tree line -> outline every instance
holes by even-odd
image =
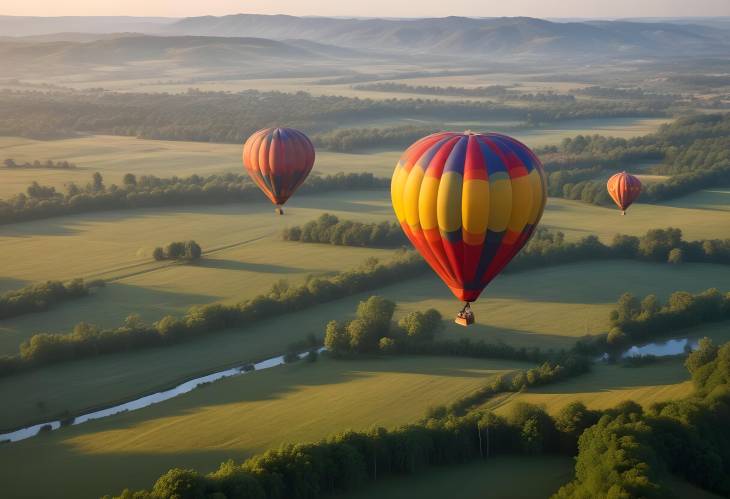
[[[653,293],[640,300],[630,293],[624,293],[619,299],[610,316],[611,329],[606,337],[606,342],[609,347],[621,347],[655,338],[679,330],[705,323],[730,319],[730,292],[722,293],[714,287],[698,294],[681,291],[672,293],[666,303],[662,303]]]
[[[341,220],[335,215],[324,213],[315,220],[309,222],[302,226],[296,226],[284,229],[282,233],[282,239],[289,241],[297,241],[313,243],[321,243],[346,246],[381,247],[397,247],[409,244],[398,223],[393,222],[369,223],[358,222],[347,220]]]
[[[382,478],[422,473],[432,466],[456,465],[506,454],[531,455],[559,454],[576,456],[575,478],[554,494],[553,499],[578,499],[592,497],[665,497],[672,493],[662,482],[667,471],[709,491],[725,495],[730,494],[730,436],[726,430],[727,414],[730,403],[730,343],[718,348],[706,339],[699,349],[688,357],[686,364],[695,385],[694,393],[686,399],[653,404],[647,411],[634,402],[626,401],[609,410],[591,410],[579,402],[570,403],[552,416],[539,406],[515,402],[505,417],[486,411],[470,411],[460,416],[458,407],[468,407],[468,402],[457,402],[457,410],[435,409],[421,422],[388,430],[381,428],[357,432],[345,431],[316,443],[283,445],[240,463],[227,461],[216,471],[206,475],[193,470],[173,469],[162,475],[149,490],[121,492],[119,499],[207,498],[213,495],[230,499],[312,499],[359,490]],[[484,388],[499,389],[505,384],[505,378],[497,378]]]
[[[0,91],[0,135],[47,139],[87,132],[158,139],[233,143],[241,143],[256,130],[283,122],[311,133],[338,128],[340,123],[366,119],[378,119],[398,117],[431,119],[437,116],[443,119],[481,119],[488,115],[491,119],[541,123],[580,118],[666,116],[665,108],[654,103],[582,101],[568,102],[557,101],[537,102],[529,107],[477,100],[446,101],[434,99],[367,99],[339,96],[315,96],[305,92],[288,93],[272,91],[264,92],[249,90],[233,93],[190,90],[184,94],[157,93],[153,94],[89,90],[76,92],[38,91]]]
[[[20,163],[11,158],[7,158],[3,162],[4,167],[10,169],[39,169],[43,168],[48,169],[75,169],[76,165],[65,160],[59,161],[47,160],[43,162],[36,160],[32,162],[28,161]]]
[[[105,285],[102,281],[93,281],[88,283],[81,279],[74,279],[68,282],[54,281],[30,285],[20,289],[6,292],[0,296],[0,319],[6,319],[29,313],[44,311],[61,302],[88,296],[91,288]]]
[[[191,205],[210,205],[226,203],[260,201],[264,199],[259,190],[245,175],[231,173],[220,175],[161,178],[149,175],[137,176],[130,174],[125,175],[121,186],[114,184],[107,186],[101,174],[96,172],[86,185],[80,186],[72,182],[66,185],[65,192],[59,192],[53,186],[43,186],[34,181],[25,192],[0,201],[0,224],[7,224],[79,213],[148,207]],[[303,195],[342,190],[362,190],[386,188],[389,184],[389,180],[374,177],[371,173],[339,173],[334,175],[321,176],[311,175],[298,190],[297,195]]]
[[[192,306],[183,317],[166,316],[152,324],[147,324],[136,314],[131,315],[117,328],[106,329],[81,321],[68,333],[36,333],[21,344],[18,355],[0,357],[0,377],[17,371],[45,365],[118,352],[166,345],[236,327],[242,328],[256,321],[295,311],[407,279],[425,271],[425,264],[420,257],[410,252],[399,252],[392,261],[383,264],[372,258],[359,268],[339,273],[330,277],[309,277],[305,283],[299,286],[290,286],[284,280],[274,284],[269,292],[233,305],[215,304]]]
[[[156,247],[153,251],[153,258],[157,261],[167,260],[186,261],[196,261],[200,259],[202,255],[202,248],[193,240],[181,242],[172,242],[163,247]]]
[[[394,127],[371,128],[337,128],[331,131],[312,134],[311,139],[315,146],[338,152],[351,152],[369,148],[396,147],[405,147],[425,136],[432,134],[443,128],[433,126],[392,126]]]
[[[730,239],[712,239],[685,241],[680,228],[650,229],[642,236],[636,236],[617,234],[609,244],[603,243],[596,235],[586,236],[575,242],[566,241],[564,233],[540,227],[535,232],[528,243],[505,270],[507,272],[543,266],[570,263],[583,260],[624,258],[678,264],[684,262],[730,264]],[[284,230],[282,236],[284,240],[351,246],[378,247],[396,247],[409,244],[398,224],[385,222],[369,224],[342,219],[330,214],[324,214],[300,227],[296,226]]]
[[[392,82],[374,82],[354,85],[353,89],[370,91],[435,95],[470,97],[486,97],[534,102],[550,102],[573,103],[577,102],[573,94],[562,94],[551,91],[532,93],[515,91],[504,85],[495,85],[471,87],[414,85]]]
[[[620,168],[631,171],[630,165],[637,162],[661,161],[661,165],[653,167],[646,172],[662,175],[672,175],[669,179],[643,186],[640,201],[657,202],[681,196],[704,188],[730,184],[730,114],[711,114],[681,118],[669,124],[662,125],[656,134],[626,139],[610,137],[581,135],[564,139],[560,145],[544,147],[538,151],[549,173],[548,186],[550,195],[606,206],[613,204],[606,192],[605,181],[594,180],[596,176],[605,175]]]

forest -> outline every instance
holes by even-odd
[[[244,91],[234,93],[220,92],[204,92],[191,89],[185,94],[157,94],[80,91],[68,92],[37,91],[17,92],[7,90],[0,92],[0,135],[18,136],[45,139],[72,136],[80,132],[129,136],[153,139],[241,143],[254,131],[283,122],[314,135],[354,121],[369,119],[404,117],[479,119],[489,115],[492,120],[514,120],[535,124],[569,119],[666,116],[664,106],[649,103],[621,102],[546,102],[524,107],[480,101],[446,101],[422,99],[394,99],[380,100],[335,96],[314,96],[302,91],[296,93]]]

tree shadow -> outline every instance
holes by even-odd
[[[205,257],[197,266],[203,267],[227,270],[252,272],[261,273],[291,273],[306,272],[306,270],[301,268],[271,264],[264,264],[231,260],[212,258]]]

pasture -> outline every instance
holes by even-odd
[[[15,137],[0,137],[0,162],[7,158],[22,162],[39,160],[68,161],[77,165],[76,169],[63,170],[53,169],[6,169],[0,165],[0,199],[23,191],[34,179],[45,185],[51,185],[60,190],[69,182],[85,185],[95,171],[102,173],[107,184],[121,184],[124,174],[153,175],[162,177],[218,174],[231,172],[242,173],[241,159],[242,145],[183,141],[150,140],[118,136],[91,135],[74,138],[44,141]],[[592,133],[622,137],[632,137],[654,132],[667,119],[649,118],[610,118],[590,120],[570,120],[540,128],[511,130],[516,123],[487,121],[446,121],[408,120],[360,121],[344,127],[378,127],[416,125],[440,127],[451,129],[499,130],[508,127],[511,134],[532,148],[559,143],[564,138],[583,133]],[[366,171],[381,177],[390,177],[404,147],[380,150],[370,150],[358,153],[341,153],[321,150],[317,152],[317,158],[314,171],[323,174],[362,172]]]
[[[399,357],[293,365],[226,380],[150,408],[70,428],[16,444],[0,445],[0,480],[10,495],[50,496],[59,489],[77,497],[93,497],[131,487],[145,487],[172,465],[210,471],[227,458],[239,459],[289,441],[312,441],[342,429],[400,425],[418,419],[430,405],[447,403],[473,391],[495,373],[527,367],[519,363],[468,359]],[[326,211],[346,220],[394,221],[387,190],[296,196],[277,218],[268,202],[133,210],[84,214],[0,227],[0,241],[5,264],[0,280],[0,292],[49,279],[104,278],[109,284],[89,297],[0,323],[0,354],[15,353],[21,342],[38,331],[64,331],[82,320],[113,327],[133,312],[152,322],[167,314],[181,315],[191,304],[234,302],[265,292],[280,278],[296,285],[312,274],[322,275],[356,267],[368,258],[391,259],[392,250],[284,242],[279,236],[284,227],[303,224]],[[0,379],[0,428],[8,429],[126,400],[220,368],[275,356],[309,333],[321,336],[329,319],[350,319],[359,301],[375,293],[397,302],[396,319],[411,311],[435,307],[446,319],[442,339],[466,338],[546,349],[570,348],[580,336],[605,332],[611,308],[621,293],[656,294],[663,299],[676,289],[696,292],[712,287],[728,290],[730,267],[704,264],[670,265],[627,261],[592,261],[505,274],[497,278],[473,307],[478,324],[465,330],[450,322],[460,305],[433,274],[251,325],[163,348],[128,352],[47,367]],[[119,182],[125,172],[163,176],[241,172],[239,145],[144,140],[124,137],[93,136],[46,142],[0,137],[0,158],[67,160],[80,166],[77,170],[0,170],[0,198],[18,193],[33,179],[60,187],[70,181],[85,183],[94,171],[101,171],[107,183]],[[617,233],[640,235],[649,229],[670,226],[682,228],[686,239],[730,237],[728,190],[717,187],[660,205],[635,204],[624,218],[615,210],[563,199],[549,199],[542,226],[564,232],[570,241],[594,233],[607,242]],[[424,498],[442,497],[456,488],[466,497],[482,497],[487,490],[499,497],[543,497],[571,477],[571,460],[502,458],[461,468],[435,470],[424,476],[385,480],[356,497],[401,497],[404,487]],[[634,369],[599,364],[590,374],[565,382],[491,400],[484,406],[503,413],[517,400],[542,404],[552,413],[575,399],[601,409],[631,398],[645,404],[686,395],[692,389],[681,362],[674,360]],[[555,143],[578,133],[599,133],[625,137],[650,133],[664,120],[593,120],[513,133],[533,147]],[[359,154],[320,152],[315,170],[323,174],[366,171],[389,177],[401,151],[388,150]],[[196,266],[152,261],[153,247],[184,238],[197,240],[205,254]],[[709,335],[721,342],[730,339],[727,323],[688,331],[692,336]],[[522,472],[528,485],[512,496],[510,487]],[[453,122],[454,128],[480,128],[489,122]],[[45,480],[32,480],[40,470]]]
[[[392,426],[411,422],[423,416],[429,406],[455,400],[483,385],[494,375],[529,366],[517,362],[451,358],[401,358],[337,361],[324,358],[316,363],[301,363],[227,379],[156,406],[61,430],[19,443],[0,446],[0,481],[5,492],[13,496],[25,494],[48,497],[59,489],[75,497],[93,497],[116,492],[127,486],[138,488],[149,486],[159,474],[174,466],[211,471],[221,462],[231,458],[238,460],[284,443],[314,441],[344,429],[366,429],[376,426]],[[45,480],[32,480],[40,470]]]
[[[675,290],[701,291],[713,285],[723,289],[730,280],[730,269],[723,266],[695,264],[678,267],[621,261],[607,261],[567,265],[504,275],[495,280],[473,308],[478,322],[467,330],[450,322],[460,306],[443,284],[430,274],[401,283],[254,324],[246,328],[234,329],[180,344],[89,359],[45,368],[0,379],[0,398],[6,401],[5,410],[0,415],[0,428],[9,428],[42,420],[67,411],[77,413],[87,408],[127,399],[171,385],[178,381],[223,367],[279,355],[289,343],[300,340],[310,333],[322,336],[327,321],[351,319],[358,302],[373,294],[378,294],[397,302],[396,318],[412,310],[438,309],[447,321],[440,338],[468,338],[492,342],[503,341],[513,346],[552,349],[570,348],[581,335],[605,332],[608,326],[608,314],[620,294],[629,290],[641,296],[652,292],[663,298]],[[48,327],[56,328],[64,315],[65,306],[36,316]],[[98,319],[115,306],[113,302],[99,301],[92,317]],[[32,333],[31,329],[15,332],[16,336],[5,344],[7,351],[13,351],[22,337]],[[81,318],[76,316],[65,319],[71,324]],[[602,285],[585,285],[598,282]]]
[[[525,392],[503,395],[484,403],[483,408],[493,410],[499,414],[508,414],[513,404],[517,402],[526,402],[543,406],[550,414],[555,414],[571,402],[580,401],[592,409],[608,409],[624,401],[632,400],[648,408],[653,403],[683,398],[691,394],[693,389],[689,374],[683,364],[683,359],[670,359],[636,368],[630,368],[617,365],[596,364],[590,373],[555,384],[533,388]],[[729,340],[730,330],[724,339]]]

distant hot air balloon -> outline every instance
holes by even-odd
[[[300,131],[290,128],[267,128],[256,132],[249,137],[243,148],[243,163],[250,177],[276,206],[277,213],[283,214],[282,206],[287,200],[306,179],[312,169],[315,157],[314,147],[306,135]]]
[[[545,176],[541,162],[525,145],[510,137],[495,133],[478,134],[467,131],[463,133],[441,132],[422,138],[407,149],[396,166],[391,183],[391,193],[393,208],[404,232],[415,247],[458,299],[467,302],[455,321],[463,325],[472,324],[473,318],[469,304],[477,299],[482,291],[502,270],[527,242],[541,218],[547,197]]]
[[[622,211],[623,216],[626,210],[639,196],[641,192],[641,183],[639,179],[634,176],[629,174],[624,171],[614,175],[608,180],[607,187],[609,194],[616,204]]]

